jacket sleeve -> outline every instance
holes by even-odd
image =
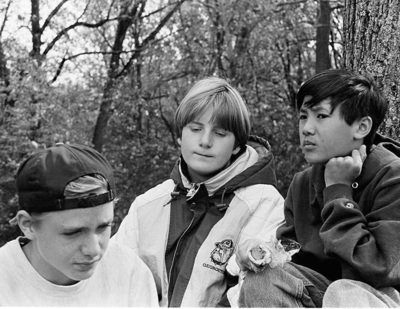
[[[271,236],[276,237],[276,231],[284,222],[284,213],[283,209],[284,205],[284,199],[274,186],[270,185],[264,185],[264,193],[255,206],[254,212],[252,214],[242,232],[242,236],[239,242],[243,242],[245,240],[254,237],[266,241],[270,241]]]
[[[135,199],[130,208],[128,213],[119,226],[118,230],[113,237],[112,237],[114,241],[121,243],[127,246],[132,249],[138,254],[139,247],[138,242],[139,244],[139,231],[137,219],[138,217],[137,213],[138,205],[138,199]]]
[[[340,259],[342,268],[342,278],[361,280],[375,287],[395,286],[400,284],[400,168],[398,163],[396,168],[386,167],[375,176],[372,183],[366,184],[367,188],[359,188],[354,190],[350,187],[342,184],[335,184],[324,189],[324,206],[321,213],[323,221],[320,233],[327,255]],[[357,204],[352,196],[357,194],[357,190],[364,190],[363,195]]]
[[[276,229],[284,223],[284,218],[283,209],[284,199],[274,186],[270,185],[257,185],[252,187],[259,194],[252,194],[257,201],[253,203],[248,203],[249,207],[254,209],[248,221],[242,230],[237,244],[243,243],[246,239],[255,238],[265,241],[270,241],[271,236],[276,237]],[[238,307],[238,302],[240,287],[246,272],[241,272],[236,260],[236,254],[233,254],[229,260],[226,269],[229,274],[235,276],[240,276],[239,284],[234,286],[228,290],[227,295],[231,307]]]
[[[124,244],[133,249],[138,254],[142,257],[144,246],[150,246],[147,243],[141,244],[142,239],[147,235],[149,231],[157,231],[160,226],[163,227],[169,219],[169,207],[163,207],[167,204],[171,197],[171,193],[174,187],[174,183],[170,178],[162,183],[150,189],[136,198],[131,205],[128,213],[121,223],[116,233],[113,237],[116,241]],[[153,236],[157,236],[157,232],[155,232]],[[159,239],[163,239],[162,237],[158,237]],[[153,241],[150,245],[154,245]]]
[[[276,229],[284,223],[283,206],[284,202],[283,198],[273,185],[255,185],[252,189],[260,195],[257,196],[252,194],[248,194],[254,196],[254,202],[247,202],[249,208],[253,208],[250,217],[240,233],[237,246],[244,242],[248,239],[255,238],[265,241],[270,241],[271,236],[276,237]],[[236,262],[236,253],[229,260],[227,268],[228,272],[233,275],[238,275],[240,270]]]

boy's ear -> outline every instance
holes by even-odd
[[[177,141],[180,146],[182,142],[180,137],[178,137],[177,140]]]
[[[368,116],[361,118],[362,119],[356,121],[356,130],[354,134],[354,138],[357,139],[364,139],[370,132],[371,131],[373,122],[371,117],[369,116]]]
[[[240,146],[236,146],[238,147],[234,148],[232,154],[235,155],[240,151],[241,147]]]
[[[26,237],[31,240],[34,238],[33,224],[35,221],[33,217],[26,211],[25,210],[21,210],[17,213],[16,217],[19,227]]]

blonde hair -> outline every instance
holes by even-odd
[[[64,195],[66,199],[77,198],[88,196],[90,194],[96,194],[103,193],[108,191],[108,183],[106,179],[102,175],[98,174],[91,175],[86,175],[78,178],[72,181],[67,184],[64,190]]]
[[[248,109],[244,101],[237,90],[230,85],[226,80],[216,77],[208,77],[197,82],[189,91],[181,102],[176,111],[174,120],[175,131],[178,137],[181,137],[183,127],[202,115],[207,109],[212,108],[213,114],[211,121],[225,130],[232,132],[235,137],[235,146],[243,147],[247,142],[251,129]]]

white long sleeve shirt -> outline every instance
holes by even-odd
[[[158,299],[155,284],[150,270],[131,249],[116,243],[111,240],[105,254],[96,268],[92,277],[70,286],[64,286],[53,284],[42,277],[32,266],[22,250],[19,239],[15,239],[0,248],[0,306],[51,306],[98,307],[102,306],[123,307],[158,307]]]

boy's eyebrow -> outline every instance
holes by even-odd
[[[203,123],[195,120],[189,122],[186,124],[190,124],[203,125]]]
[[[330,112],[330,110],[322,106],[320,105],[322,104],[317,104],[311,107],[304,107],[304,105],[300,108],[300,112],[306,112],[308,110],[314,111],[314,112],[322,110],[324,110],[328,112]]]
[[[61,225],[62,228],[66,230],[73,230],[84,229],[88,227],[84,225],[75,225],[77,226],[71,225],[69,226],[65,225]],[[99,222],[97,226],[109,225],[113,223],[114,220],[112,219],[108,220],[104,220],[100,222]]]

